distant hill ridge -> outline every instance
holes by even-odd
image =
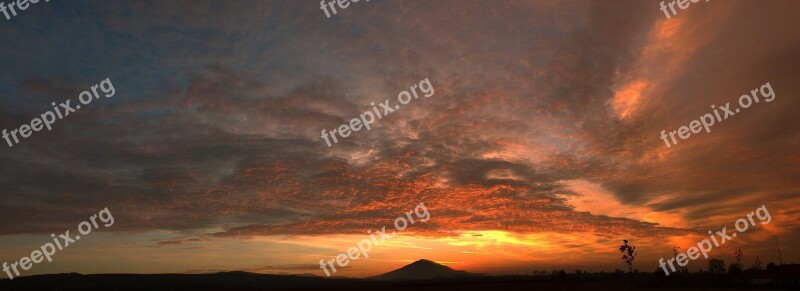
[[[451,278],[458,277],[479,276],[478,274],[474,274],[463,271],[453,269],[447,266],[439,264],[429,260],[422,259],[401,268],[387,273],[369,278],[376,280],[424,280],[438,278]]]

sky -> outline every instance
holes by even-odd
[[[169,1],[41,1],[0,24],[0,129],[14,130],[68,99],[76,106],[80,93],[108,78],[116,93],[96,100],[14,145],[0,148],[0,262],[15,262],[67,230],[76,235],[79,223],[108,207],[115,224],[99,228],[22,275],[57,273],[203,273],[239,270],[266,274],[323,274],[318,260],[334,258],[385,225],[390,230],[394,220],[423,202],[431,217],[427,222],[416,222],[334,275],[368,278],[424,258],[461,270],[490,274],[520,274],[553,269],[604,271],[626,268],[618,250],[624,239],[637,247],[636,270],[654,272],[660,258],[672,258],[672,247],[688,248],[726,226],[730,234],[736,220],[765,205],[772,220],[758,224],[708,254],[732,263],[734,248],[743,249],[743,265],[780,261],[776,245],[780,243],[783,263],[800,262],[800,181],[800,82],[799,1],[701,1],[667,18],[657,1],[360,1],[328,18],[316,1]],[[417,98],[362,130],[327,147],[321,136],[371,109],[425,79],[430,80],[433,96]],[[667,147],[661,135],[686,125],[730,101],[735,109],[740,96],[769,83],[774,95],[700,132]],[[707,269],[706,259],[689,262],[690,270]]]

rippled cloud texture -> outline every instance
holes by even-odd
[[[315,262],[364,236],[367,230],[387,224],[410,206],[424,201],[432,216],[430,222],[410,227],[399,239],[338,274],[367,277],[424,257],[474,272],[520,272],[569,266],[593,270],[621,268],[616,249],[624,238],[640,247],[636,268],[650,272],[657,267],[656,258],[670,255],[672,244],[687,246],[708,230],[729,226],[746,212],[765,203],[775,220],[716,253],[730,262],[733,247],[745,249],[747,260],[777,261],[773,240],[796,246],[800,214],[799,169],[800,41],[796,1],[719,1],[693,7],[667,20],[654,1],[375,1],[350,7],[328,20],[314,1],[59,1],[31,9],[0,26],[0,126],[7,128],[28,122],[52,102],[74,97],[98,79],[112,77],[116,94],[12,148],[0,149],[0,256],[21,257],[29,246],[81,221],[94,210],[106,206],[114,212],[116,225],[36,272],[163,272],[204,272],[242,270],[269,273],[321,273]],[[777,97],[674,147],[665,148],[659,131],[690,121],[768,81]],[[336,127],[423,78],[430,78],[437,95],[416,101],[329,149],[320,137],[320,130]],[[799,259],[797,250],[786,249],[783,258]]]

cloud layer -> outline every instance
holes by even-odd
[[[433,220],[415,228],[416,237],[436,239],[457,238],[466,232],[499,230],[525,235],[541,233],[597,233],[614,240],[632,236],[647,241],[701,233],[712,227],[721,227],[765,203],[777,218],[771,232],[796,243],[800,128],[797,76],[800,70],[794,1],[724,2],[695,5],[667,21],[654,1],[537,1],[485,2],[443,1],[372,2],[354,5],[328,20],[314,3],[282,2],[143,1],[133,4],[82,1],[41,5],[1,27],[4,72],[0,73],[0,124],[9,130],[29,121],[54,103],[71,97],[109,76],[117,89],[115,97],[92,104],[56,124],[53,131],[40,133],[0,152],[0,235],[45,234],[69,228],[104,206],[112,210],[117,222],[110,232],[174,231],[194,240],[285,235],[352,235],[385,224],[420,202],[427,204]],[[778,95],[773,102],[760,104],[667,150],[659,138],[661,129],[672,130],[769,81]],[[319,131],[336,127],[426,77],[437,91],[432,98],[418,99],[376,123],[371,130],[358,132],[328,149]],[[592,211],[569,201],[601,195],[585,189],[602,189],[611,195],[594,201],[599,208],[612,204],[676,218],[662,221]],[[159,243],[162,247],[181,243],[180,239]],[[597,186],[577,189],[574,182]],[[293,264],[270,262],[259,266]]]

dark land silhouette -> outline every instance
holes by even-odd
[[[0,280],[0,290],[360,290],[518,290],[712,290],[757,290],[761,289],[800,290],[800,265],[768,265],[765,270],[734,270],[726,274],[714,274],[709,272],[689,273],[676,273],[666,277],[660,269],[648,273],[636,271],[629,273],[619,270],[612,272],[589,273],[578,270],[569,273],[564,270],[536,271],[523,275],[488,276],[455,270],[428,260],[420,260],[399,269],[367,279],[342,278],[327,278],[307,275],[270,275],[241,272],[227,272],[211,274],[107,274],[82,275],[76,273],[32,276]]]
[[[434,262],[429,260],[422,259],[396,270],[377,276],[370,278],[370,279],[391,281],[392,280],[426,280],[440,278],[459,278],[479,276],[478,274],[474,274],[463,271],[458,271],[446,266]]]

